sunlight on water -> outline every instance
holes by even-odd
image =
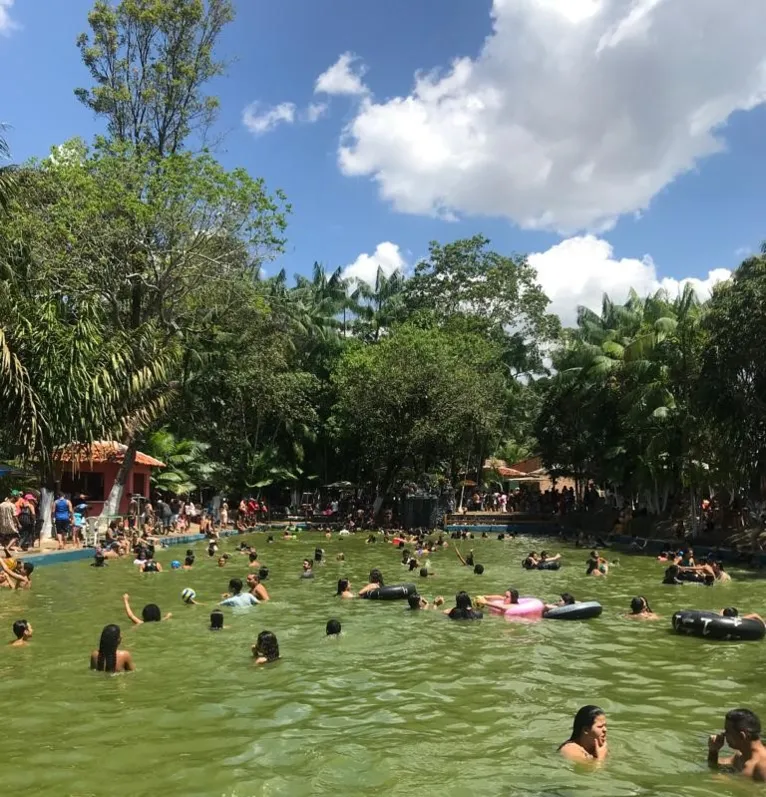
[[[724,711],[743,704],[766,716],[761,684],[762,643],[713,643],[669,633],[671,612],[684,607],[765,611],[766,583],[748,573],[734,573],[736,584],[713,587],[660,587],[662,567],[648,558],[619,556],[621,562],[604,581],[584,576],[586,551],[563,547],[564,565],[559,572],[523,572],[519,559],[540,541],[473,540],[476,559],[487,567],[482,577],[459,565],[451,547],[430,557],[437,577],[417,580],[427,596],[444,593],[449,606],[460,587],[476,595],[517,587],[524,594],[550,600],[564,590],[605,604],[602,618],[582,623],[540,622],[515,625],[493,615],[479,623],[453,624],[437,612],[410,612],[404,602],[341,601],[334,597],[337,578],[347,575],[358,590],[371,567],[380,566],[388,584],[409,580],[393,546],[356,539],[328,541],[304,532],[300,541],[266,544],[264,534],[252,538],[271,574],[266,584],[274,600],[236,615],[228,608],[224,632],[209,632],[207,617],[232,577],[247,574],[246,559],[233,552],[230,565],[220,570],[198,545],[195,571],[139,575],[128,562],[112,563],[103,571],[78,563],[38,569],[33,593],[4,593],[0,617],[9,638],[12,620],[25,616],[36,631],[28,649],[4,648],[0,670],[7,685],[4,790],[17,795],[109,797],[269,797],[313,795],[521,795],[525,797],[719,795],[750,794],[752,784],[711,775],[705,766],[707,735],[721,729]],[[568,736],[574,711],[586,702],[602,705],[609,718],[610,759],[602,772],[580,771],[559,759],[555,749]],[[87,671],[88,656],[106,623],[119,622],[138,672],[110,678]],[[132,628],[121,607],[121,594],[128,591],[136,613],[149,601],[174,614],[170,622]],[[277,633],[283,658],[273,666],[254,668],[249,647],[263,628]],[[663,622],[636,624],[621,617],[634,594],[645,594]],[[327,562],[310,582],[298,580],[301,562],[319,543],[327,550]],[[341,639],[327,639],[324,624],[333,616],[344,623]],[[184,607],[179,593],[189,585],[205,606]],[[181,550],[159,554],[166,567]],[[222,543],[232,553],[239,539]]]

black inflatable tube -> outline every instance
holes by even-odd
[[[558,570],[561,566],[561,562],[558,560],[553,560],[549,561],[541,562],[537,565],[537,570]]]
[[[416,584],[403,584],[383,586],[365,593],[362,597],[369,600],[379,600],[386,601],[406,599],[411,595],[416,593],[417,589]]]
[[[556,607],[542,614],[544,619],[563,620],[581,620],[594,618],[600,616],[603,610],[602,605],[596,601],[588,601]]]
[[[714,612],[690,610],[681,610],[672,615],[672,627],[676,633],[690,635],[708,639],[740,641],[754,641],[762,639],[766,633],[766,626],[761,622],[755,619],[746,619],[738,617],[724,617]]]

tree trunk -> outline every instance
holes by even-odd
[[[42,483],[41,496],[39,508],[39,516],[42,521],[42,525],[40,531],[40,548],[42,549],[44,541],[52,540],[53,530],[52,513],[55,494],[55,477],[52,468],[46,465],[42,478]]]
[[[112,487],[109,495],[103,506],[102,512],[100,517],[107,518],[119,515],[119,510],[128,476],[134,465],[137,449],[136,443],[131,442],[128,446]]]

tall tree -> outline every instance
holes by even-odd
[[[215,58],[215,47],[223,29],[234,17],[232,0],[121,0],[115,5],[105,0],[97,0],[88,16],[91,33],[79,35],[77,45],[95,84],[90,88],[79,88],[74,92],[80,101],[107,121],[109,135],[113,140],[130,144],[138,151],[148,151],[157,159],[179,152],[190,134],[198,131],[204,134],[215,117],[219,103],[217,97],[204,94],[204,85],[224,72],[225,64]]]

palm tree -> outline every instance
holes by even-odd
[[[379,265],[376,274],[375,282],[373,286],[361,280],[356,280],[356,287],[351,297],[357,305],[357,311],[358,318],[354,329],[362,338],[377,342],[382,331],[389,327],[394,320],[401,305],[405,283],[405,278],[402,272],[398,270],[387,276]]]
[[[161,471],[155,472],[152,477],[152,483],[157,489],[177,495],[185,495],[193,492],[201,487],[210,485],[220,473],[221,467],[219,463],[211,462],[206,455],[210,447],[207,443],[185,439],[178,439],[166,428],[162,428],[149,436],[147,443],[147,453],[165,463],[167,467]]]
[[[0,210],[7,212],[9,207],[11,198],[16,181],[16,168],[11,165],[0,166]],[[0,124],[0,161],[10,159],[10,151],[6,140],[2,133],[6,129],[4,125]]]

